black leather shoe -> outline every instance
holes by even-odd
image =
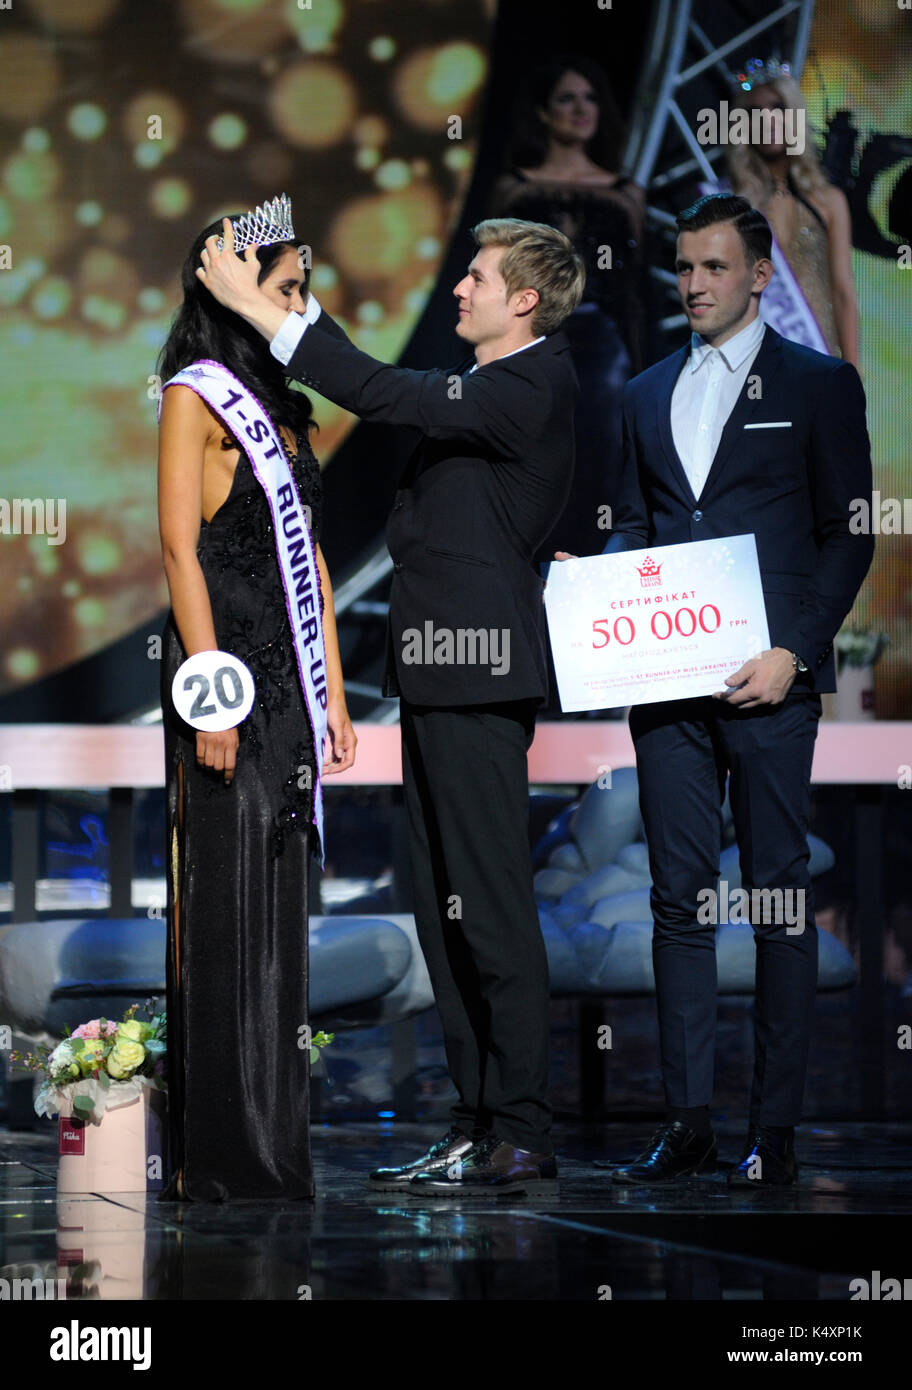
[[[797,1181],[798,1169],[794,1146],[794,1134],[780,1135],[763,1126],[758,1126],[752,1138],[748,1139],[743,1157],[735,1169],[729,1172],[727,1180],[730,1185],[749,1187],[794,1185]]]
[[[611,1170],[613,1180],[622,1184],[645,1185],[670,1182],[679,1178],[715,1170],[717,1156],[717,1146],[713,1133],[707,1138],[699,1136],[694,1130],[678,1121],[664,1123],[653,1136],[649,1147],[632,1164]]]
[[[408,1188],[413,1177],[420,1172],[441,1170],[468,1153],[473,1148],[473,1139],[454,1126],[421,1157],[405,1165],[394,1167],[383,1167],[371,1172],[368,1181],[370,1187],[378,1191],[400,1191]]]
[[[517,1148],[490,1134],[476,1143],[468,1153],[435,1170],[418,1173],[408,1185],[409,1195],[476,1195],[525,1194],[531,1196],[557,1196],[559,1192],[556,1161],[554,1157]]]

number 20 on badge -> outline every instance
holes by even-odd
[[[188,658],[178,669],[173,679],[171,691],[174,706],[183,720],[194,728],[206,732],[223,731],[238,725],[249,713],[254,700],[255,686],[251,672],[241,660],[229,653],[221,651],[201,651]]]

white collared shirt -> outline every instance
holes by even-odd
[[[675,384],[671,402],[671,425],[673,440],[695,498],[699,499],[716,454],[724,427],[744,386],[751,366],[760,348],[765,328],[764,322],[759,316],[717,349],[696,332],[692,333],[690,355]]]
[[[316,321],[322,311],[321,306],[312,292],[308,299],[304,315],[291,310],[270,343],[270,351],[283,365],[287,365],[307,328]],[[544,340],[546,334],[541,336],[508,354],[503,357],[511,356]],[[470,374],[478,368],[477,361],[472,368]],[[498,362],[503,358],[492,359]]]

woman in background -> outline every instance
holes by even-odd
[[[169,378],[196,363],[187,380],[200,379],[205,362],[225,369],[250,396],[254,411],[268,417],[286,452],[287,466],[311,529],[319,580],[327,697],[327,727],[333,755],[321,771],[340,772],[354,762],[355,739],[345,704],[330,581],[318,542],[321,523],[321,474],[307,436],[312,425],[310,399],[290,387],[263,337],[219,304],[195,274],[206,239],[223,231],[216,222],[197,236],[181,271],[184,299],[160,356],[159,517],[163,558],[172,604],[163,635],[162,704],[165,730],[168,879],[168,1057],[170,1178],[161,1197],[218,1200],[248,1197],[306,1198],[314,1195],[309,1128],[308,945],[308,866],[315,845],[314,812],[318,759],[313,722],[302,690],[269,502],[248,455],[201,392]],[[180,718],[170,697],[172,678],[187,656],[212,649],[230,652],[246,663],[256,683],[253,708],[239,726],[220,733],[199,733]],[[258,238],[259,284],[275,303],[302,313],[308,285],[293,235],[265,245],[269,234]],[[212,400],[226,400],[223,384]]]
[[[810,141],[801,154],[788,154],[785,142],[773,140],[761,143],[726,145],[726,158],[732,191],[745,197],[769,220],[774,235],[831,355],[839,355],[858,368],[858,307],[851,262],[852,233],[848,202],[842,191],[830,183]],[[806,109],[799,85],[782,64],[773,60],[763,64],[753,61],[738,84],[738,102],[749,109],[777,111]]]
[[[510,166],[495,186],[489,215],[516,217],[556,227],[568,236],[586,264],[587,278],[582,304],[561,325],[569,340],[581,388],[575,428],[576,457],[574,486],[566,509],[536,557],[551,560],[556,549],[582,554],[598,553],[604,546],[611,520],[604,510],[616,500],[621,468],[621,406],[625,382],[643,367],[646,353],[643,254],[645,193],[628,174],[616,171],[620,152],[621,124],[601,69],[583,57],[559,56],[536,71],[521,97],[511,141]]]

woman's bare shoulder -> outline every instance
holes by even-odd
[[[200,395],[190,387],[180,383],[175,383],[164,386],[162,396],[162,415],[167,411],[170,415],[188,419],[197,418],[204,418],[207,412],[207,407]]]
[[[848,214],[849,208],[848,200],[844,192],[837,185],[828,183],[825,187],[818,191],[817,198],[827,212],[834,215]]]
[[[190,387],[180,383],[176,383],[167,387],[163,392],[161,420],[162,426],[166,423],[210,439],[218,431],[225,433],[214,411],[200,395]]]

